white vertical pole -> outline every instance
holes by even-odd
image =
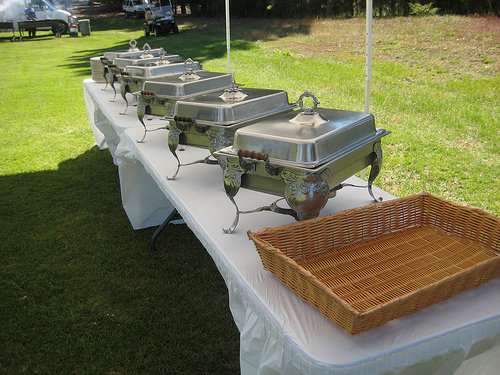
[[[366,0],[366,79],[365,102],[365,112],[369,113],[370,86],[372,71],[372,23],[373,11],[372,0]]]
[[[229,0],[225,0],[226,23],[226,33],[227,49],[228,69],[228,73],[231,73],[230,51],[230,17],[229,4]]]
[[[370,86],[371,81],[372,69],[372,27],[373,9],[372,0],[366,0],[366,43],[365,47],[366,61],[366,77],[365,100],[365,105],[364,112],[369,113]],[[365,180],[366,174],[366,168],[361,171],[361,179]]]

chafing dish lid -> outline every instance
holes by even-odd
[[[123,71],[129,72],[131,76],[138,77],[142,77],[146,78],[171,74],[182,73],[186,71],[185,63],[171,63],[166,65],[150,66],[126,66]],[[196,61],[193,62],[194,65],[193,70],[197,71],[202,69],[200,63]]]
[[[109,60],[113,60],[117,58],[139,58],[144,54],[144,50],[132,50],[134,51],[126,50],[121,50],[117,51],[110,51],[104,52],[104,57],[105,57]],[[150,49],[148,52],[154,56],[160,56],[161,52],[164,52],[163,48],[157,48],[153,49]]]
[[[200,94],[212,91],[220,90],[231,86],[232,82],[232,74],[228,73],[222,73],[207,71],[197,71],[192,79],[189,78],[190,75],[185,73],[180,73],[172,75],[168,75],[151,79],[144,82],[143,90],[155,92],[159,97],[181,97]]]
[[[311,108],[287,113],[238,129],[235,134],[234,142],[232,147],[234,151],[241,149],[252,151],[267,153],[271,159],[278,159],[283,161],[287,164],[291,164],[302,167],[313,168],[334,159],[348,148],[355,148],[389,134],[384,130],[376,129],[374,118],[371,114],[360,112],[333,109],[315,108],[311,113]]]
[[[155,65],[160,58],[159,56],[151,57],[147,58],[143,58],[139,57],[119,57],[114,59],[113,63],[119,67],[123,68],[130,65],[145,66],[151,66]],[[168,54],[164,55],[164,59],[170,62],[181,62],[180,55]]]
[[[104,57],[105,57],[110,60],[114,60],[115,58],[130,57],[136,57],[138,58],[145,53],[142,50],[130,52],[128,50],[124,50],[122,51],[112,51],[104,52]],[[157,48],[159,49],[151,49],[149,52],[155,56],[159,56],[161,48]]]
[[[175,112],[176,115],[192,117],[196,119],[198,123],[202,124],[227,126],[270,116],[291,110],[294,106],[288,102],[288,96],[286,91],[280,90],[249,88],[245,88],[239,93],[242,95],[235,95],[233,100],[230,99],[231,95],[224,97],[227,92],[223,90],[176,101]]]
[[[116,58],[129,57],[129,58],[136,57],[136,58],[145,57],[159,56],[165,53],[164,49],[160,47],[161,48],[151,49],[149,44],[145,43],[141,51],[137,46],[137,42],[135,39],[131,39],[129,43],[130,48],[127,50],[121,50],[104,52],[104,57],[107,59],[112,61]]]

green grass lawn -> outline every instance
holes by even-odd
[[[159,38],[142,36],[142,21],[106,18],[91,20],[92,36],[54,38],[50,33],[38,32],[37,38],[11,44],[9,33],[0,34],[0,274],[0,373],[113,374],[145,373],[152,374],[233,374],[239,372],[239,336],[229,311],[226,285],[203,247],[185,226],[169,226],[159,239],[154,254],[147,247],[155,228],[133,231],[121,206],[118,175],[108,151],[99,151],[94,143],[83,100],[82,80],[91,76],[89,59],[106,51],[127,48],[131,38],[182,56],[201,61],[209,71],[227,71],[224,21],[179,17],[180,35]],[[500,216],[500,34],[498,18],[434,17],[374,20],[374,54],[370,112],[374,114],[378,126],[393,132],[383,139],[384,165],[376,184],[399,197],[426,191]],[[292,102],[307,88],[317,95],[323,107],[362,111],[364,107],[364,19],[299,21],[232,20],[231,65],[237,82],[249,87],[286,89]]]

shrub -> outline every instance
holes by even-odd
[[[424,4],[423,5],[419,3],[409,3],[410,10],[410,14],[416,16],[427,16],[434,15],[438,12],[439,8],[434,8],[432,7],[434,3]]]

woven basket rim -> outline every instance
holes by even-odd
[[[416,194],[376,203],[369,204],[364,206],[357,207],[344,210],[334,213],[298,222],[295,222],[272,228],[268,227],[265,227],[255,232],[248,232],[254,233],[258,236],[270,232],[278,230],[278,229],[283,230],[291,229],[309,223],[321,222],[321,221],[326,220],[331,217],[339,217],[344,216],[350,213],[369,210],[375,210],[379,207],[383,207],[387,205],[394,205],[400,202],[405,202],[403,201],[419,198],[424,199],[428,198],[443,202],[445,202],[455,208],[466,209],[477,214],[487,216],[500,224],[500,217],[495,216],[482,209],[464,206],[447,200],[427,192],[422,192]]]
[[[343,299],[336,294],[312,273],[300,265],[293,259],[289,257],[279,249],[269,244],[264,240],[262,240],[249,230],[247,233],[251,240],[259,243],[262,248],[271,253],[282,258],[294,268],[295,268],[302,274],[308,278],[318,287],[325,291],[329,295],[336,299],[345,308],[357,316],[362,317],[364,316],[385,308],[390,305],[396,303],[396,301],[392,300],[361,312],[353,307]],[[470,269],[463,269],[457,273],[428,285],[405,295],[404,298],[409,298],[416,295],[433,288],[439,287],[440,284],[445,284],[448,280],[468,273]],[[477,263],[475,267],[479,267],[485,264],[492,262],[493,260],[489,259]],[[500,253],[495,251],[494,252],[499,258],[496,262],[500,262]]]
[[[299,297],[315,306],[327,317],[352,334],[384,324],[388,321],[414,312],[481,284],[500,275],[500,218],[481,210],[457,204],[424,192],[406,197],[346,210],[316,218],[272,228],[263,228],[256,232],[247,231],[248,237],[253,240],[265,268],[296,293]],[[416,289],[414,284],[403,294],[380,300],[378,304],[359,305],[350,303],[350,296],[336,293],[336,288],[324,283],[321,274],[317,275],[305,268],[307,264],[315,265],[314,255],[320,255],[318,262],[331,256],[335,258],[335,250],[356,251],[368,246],[376,246],[377,241],[388,242],[388,249],[392,247],[391,237],[412,238],[413,233],[425,233],[429,230],[464,241],[486,254],[484,258],[469,259],[473,263],[463,265],[435,278],[426,280]],[[432,259],[424,261],[433,269]],[[337,314],[341,311],[344,316],[340,319]],[[356,223],[351,232],[350,227]],[[371,294],[369,287],[366,292]]]
[[[294,268],[296,268],[300,273],[309,278],[315,285],[334,298],[345,308],[355,315],[359,315],[359,312],[337,295],[329,288],[323,283],[313,274],[298,264],[293,259],[289,257],[280,250],[271,245],[267,244],[267,242],[258,238],[253,235],[255,234],[249,231],[247,233],[250,238],[254,241],[258,242],[261,246],[269,252],[274,254],[274,255],[282,258],[289,264]]]

